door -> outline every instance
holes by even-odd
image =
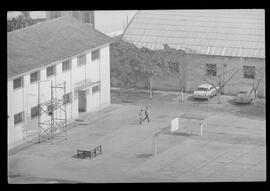
[[[87,102],[86,95],[86,91],[78,91],[78,107],[79,113],[82,112],[86,112],[87,110],[86,111]]]

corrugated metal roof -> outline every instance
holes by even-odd
[[[66,16],[51,20],[10,32],[7,33],[8,63],[8,78],[10,78],[20,74],[49,64],[53,62],[71,57],[104,44],[112,42],[112,39],[100,32],[94,29],[89,25],[81,22],[69,16]]]
[[[201,54],[228,56],[265,58],[265,37],[264,10],[256,9],[238,9],[227,10],[221,9],[219,10],[155,10],[139,11],[135,16],[127,28],[123,36],[124,40],[134,43],[140,47],[147,43],[153,49],[158,49],[163,48],[164,43],[172,47],[183,47],[186,51]]]

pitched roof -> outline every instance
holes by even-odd
[[[122,39],[133,43],[138,47],[146,47],[152,49],[162,49],[164,44],[168,44],[170,47],[184,50],[189,53],[194,53],[212,55],[265,58],[265,26],[264,22],[265,18],[264,14],[264,10],[256,9],[238,9],[226,10],[221,9],[219,10],[153,10],[139,11],[128,26]]]
[[[10,32],[8,32],[7,46],[8,52],[8,78],[10,78],[33,69],[50,64],[52,62],[68,58],[104,44],[112,42],[112,39],[100,32],[94,29],[89,25],[81,22],[69,16],[66,16],[51,20]]]

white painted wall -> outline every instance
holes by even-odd
[[[91,61],[91,53],[94,49],[86,52],[87,64],[79,67],[77,65],[77,55],[66,59],[71,59],[72,63],[71,70],[62,72],[62,61],[58,61],[50,64],[51,65],[56,64],[56,75],[48,78],[47,79],[46,72],[47,67],[39,68],[40,72],[40,95],[40,102],[50,101],[51,96],[51,80],[55,86],[55,84],[66,82],[66,93],[72,92],[72,103],[66,105],[67,117],[69,121],[79,116],[78,107],[78,97],[74,89],[74,84],[80,81],[90,78],[92,82],[101,81],[101,90],[93,95],[92,92],[92,88],[88,89],[89,93],[87,96],[87,112],[89,112],[97,109],[105,104],[110,104],[110,71],[109,44],[100,47],[100,60]],[[24,86],[16,90],[13,90],[13,79],[17,78],[18,76],[8,80],[8,146],[11,148],[22,141],[24,136],[23,130],[26,129],[32,130],[37,129],[37,118],[31,120],[31,108],[38,104],[38,84],[37,82],[30,84],[30,73],[31,73],[37,70],[34,70],[24,74]],[[24,122],[14,126],[14,114],[18,113],[23,111],[25,112]],[[65,92],[61,89],[54,89],[54,96],[58,97],[62,97]],[[59,110],[56,114],[59,117],[64,117],[64,112]],[[46,115],[42,115],[42,121],[51,119]],[[49,80],[50,81],[42,82],[45,80]]]
[[[101,104],[103,105],[110,104],[110,65],[105,63],[109,63],[110,61],[110,51],[109,47],[104,47],[106,48],[101,49],[100,56],[100,70],[101,88]]]

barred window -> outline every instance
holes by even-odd
[[[14,115],[14,125],[18,124],[24,121],[24,112],[21,112]]]
[[[47,67],[47,77],[48,77],[52,76],[56,74],[56,67],[54,66],[49,66],[51,67]]]
[[[67,104],[72,102],[72,92],[68,93],[64,95],[63,96],[64,104]]]
[[[216,76],[217,74],[217,65],[215,64],[206,64],[206,75],[209,76]]]
[[[100,85],[95,85],[97,86],[92,87],[92,92],[93,94],[99,91],[100,89]]]
[[[96,49],[98,50],[92,51],[91,56],[92,61],[96,60],[100,58],[100,49]]]
[[[171,72],[175,72],[179,73],[179,66],[178,62],[169,62],[169,68]]]
[[[71,70],[71,60],[66,60],[68,61],[64,61],[62,64],[62,69],[63,73],[65,71]]]
[[[54,108],[55,110],[55,106],[50,104],[50,105],[47,106],[47,111],[49,115],[52,115],[53,113]]]
[[[39,106],[34,106],[36,107],[32,107],[31,110],[31,119],[32,119],[38,116],[40,112]]]
[[[80,66],[87,64],[86,63],[86,55],[84,54],[85,55],[78,56],[77,59],[77,65]]]
[[[244,78],[251,79],[255,79],[255,66],[243,66],[243,68]]]
[[[13,89],[17,89],[18,88],[23,87],[23,77],[20,77],[13,80]]]
[[[36,81],[40,80],[40,71],[37,71],[30,74],[30,83],[36,82]]]

